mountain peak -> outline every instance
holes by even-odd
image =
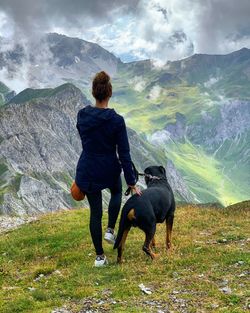
[[[71,91],[81,93],[80,89],[78,88],[74,85],[70,83],[66,83],[54,88],[47,88],[41,89],[27,88],[22,91],[13,98],[12,98],[10,103],[20,104],[26,102],[40,98],[49,98],[58,94],[58,93]]]
[[[238,51],[238,52],[242,51],[243,53],[243,51],[248,52],[250,52],[250,49],[245,47],[244,47],[239,50]]]

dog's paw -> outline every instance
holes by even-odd
[[[167,242],[166,244],[166,248],[167,250],[171,249],[172,245],[171,242]]]
[[[159,257],[161,255],[157,253],[151,253],[151,256],[152,260],[153,260]]]
[[[124,259],[120,257],[117,257],[117,264],[121,264],[124,263]]]

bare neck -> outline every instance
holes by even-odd
[[[95,106],[99,108],[103,108],[104,109],[108,107],[108,105],[109,99],[104,99],[106,100],[100,101],[96,100],[96,102]]]

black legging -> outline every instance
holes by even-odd
[[[104,253],[102,245],[102,190],[94,193],[85,193],[88,200],[90,208],[90,222],[89,226],[92,239],[97,255],[100,255]],[[121,177],[119,176],[118,180],[114,186],[110,188],[111,196],[108,208],[108,227],[114,229],[120,209],[121,205],[122,193],[122,186]]]

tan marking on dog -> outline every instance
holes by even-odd
[[[152,259],[152,260],[158,258],[160,255],[161,254],[155,253],[154,254],[151,250],[150,252],[150,255]]]
[[[152,248],[155,248],[156,246],[155,235],[152,240],[150,245],[151,245]]]
[[[119,244],[120,254],[117,258],[117,263],[120,263],[120,265],[123,261],[123,257],[122,259],[123,253],[123,252],[125,245],[125,241],[126,241],[129,230],[130,229],[126,229],[123,234],[122,237],[120,244]]]
[[[135,210],[133,209],[131,209],[128,214],[127,217],[127,218],[131,221],[136,218],[135,215]]]

